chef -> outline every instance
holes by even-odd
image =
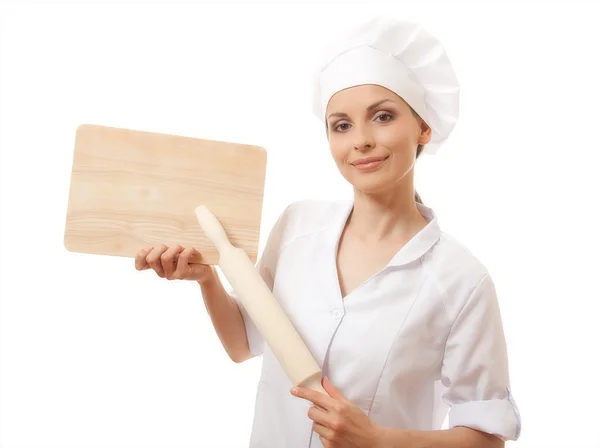
[[[188,264],[193,248],[157,246],[140,251],[135,261],[138,269],[153,268],[162,278],[198,280],[206,306],[220,339],[231,358],[237,362],[262,355],[262,370],[258,386],[250,446],[259,448],[376,447],[496,448],[520,437],[521,418],[510,388],[507,350],[497,295],[490,272],[459,242],[443,231],[434,211],[423,203],[414,187],[414,164],[422,153],[434,154],[450,136],[458,117],[459,84],[442,44],[419,25],[379,16],[350,31],[333,44],[331,56],[319,68],[314,79],[314,110],[324,126],[331,154],[340,173],[355,191],[351,200],[301,200],[288,204],[271,230],[257,268],[322,369],[327,395],[304,388],[295,388],[233,291],[226,291],[212,267]],[[440,430],[447,415],[450,428]]]

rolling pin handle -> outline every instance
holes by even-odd
[[[195,210],[197,219],[205,234],[219,252],[231,245],[228,237],[223,227],[214,214],[204,205],[200,205]]]

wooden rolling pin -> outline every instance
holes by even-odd
[[[240,301],[250,316],[259,331],[280,363],[284,371],[294,386],[306,387],[327,394],[321,383],[322,371],[282,308],[260,275],[245,251],[232,245],[221,224],[213,213],[206,206],[200,205],[195,210],[198,221],[205,234],[219,252],[219,257],[218,265],[237,294]]]

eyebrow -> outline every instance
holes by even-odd
[[[367,107],[367,111],[370,111],[374,109],[384,103],[389,102],[396,104],[395,103],[395,102],[390,99],[384,99],[374,103]],[[332,117],[347,117],[349,116],[345,113],[341,112],[336,112],[329,114],[328,119]]]

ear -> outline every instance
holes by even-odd
[[[432,131],[430,127],[423,121],[425,120],[420,119],[420,133],[418,141],[418,144],[424,145],[430,142],[431,138]]]

